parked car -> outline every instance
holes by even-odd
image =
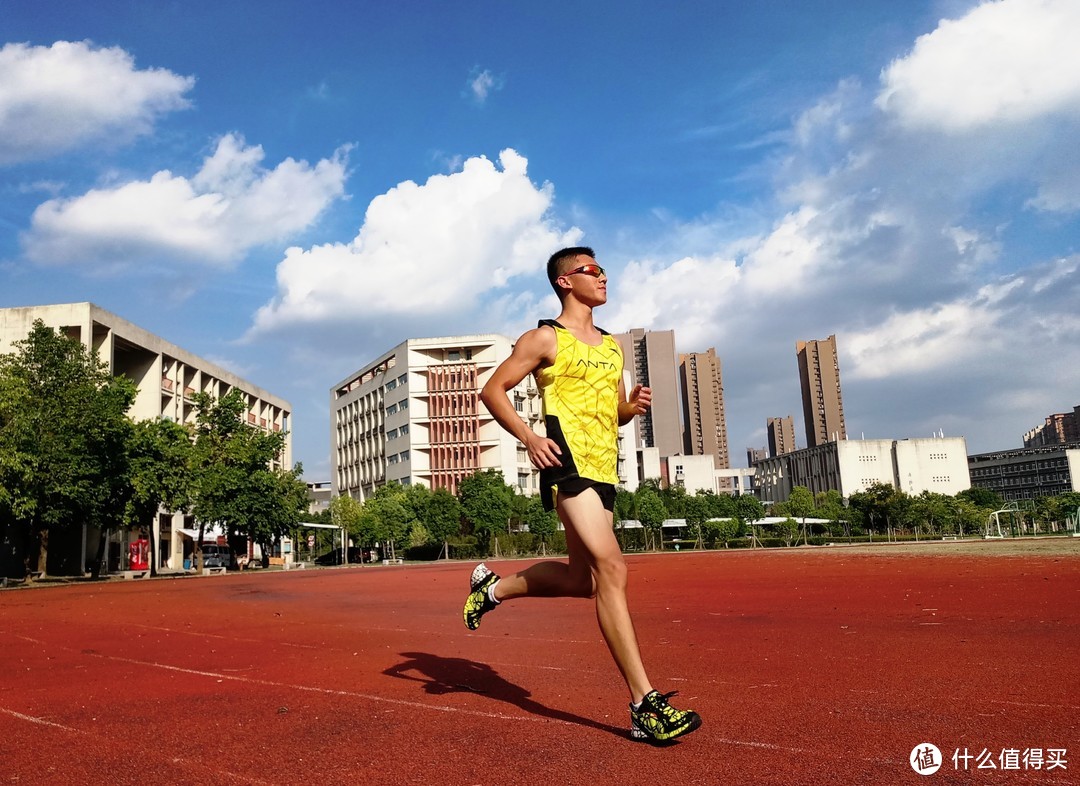
[[[212,544],[205,544],[202,549],[203,553],[204,567],[222,567],[227,568],[230,566],[231,556],[228,546]]]

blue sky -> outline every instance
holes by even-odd
[[[545,257],[563,244],[591,244],[611,274],[610,301],[596,316],[607,329],[674,329],[679,351],[716,349],[722,360],[731,454],[741,464],[746,447],[764,445],[766,417],[801,414],[794,342],[837,334],[849,437],[966,436],[972,453],[1012,447],[1046,415],[1080,405],[1080,154],[1080,5],[1071,0],[977,2],[551,3],[98,2],[90,5],[39,1],[6,3],[0,29],[0,307],[90,300],[292,401],[295,454],[312,480],[329,476],[329,387],[405,337],[481,332],[520,333],[557,308],[541,272]]]

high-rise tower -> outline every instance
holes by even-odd
[[[652,389],[652,405],[649,412],[637,419],[640,439],[644,446],[657,448],[662,457],[679,455],[683,450],[683,442],[679,411],[679,388],[676,376],[676,360],[674,331],[649,331],[639,328],[614,336],[622,348],[624,356],[624,369],[630,372],[630,389],[639,383]]]
[[[831,335],[825,340],[798,341],[796,345],[802,392],[805,428],[808,448],[831,442],[847,439],[843,408],[835,336]]]
[[[684,448],[687,455],[709,455],[713,457],[715,469],[726,469],[730,467],[730,459],[724,406],[721,362],[713,348],[709,348],[706,352],[682,354],[678,357],[683,407],[685,417]]]
[[[775,417],[768,417],[767,424],[768,445],[770,456],[775,457],[796,451],[793,417],[789,415],[783,418]]]

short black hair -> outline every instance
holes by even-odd
[[[547,273],[549,282],[561,301],[564,293],[560,289],[556,283],[561,274],[559,270],[561,262],[565,259],[581,256],[587,256],[595,260],[595,254],[592,248],[588,247],[568,247],[555,252],[549,259],[547,265]]]

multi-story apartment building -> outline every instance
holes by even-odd
[[[757,464],[755,480],[758,494],[763,501],[778,502],[786,500],[795,486],[804,486],[814,493],[835,489],[845,497],[864,490],[874,483],[886,483],[911,495],[918,495],[924,490],[953,496],[971,486],[965,438],[933,438],[901,440],[841,440],[769,458]]]
[[[831,335],[825,340],[797,341],[796,346],[802,393],[805,428],[808,448],[847,438],[842,399],[835,335]]]
[[[639,384],[652,388],[652,405],[649,412],[638,419],[640,447],[658,448],[660,456],[676,455],[683,451],[683,437],[680,418],[679,387],[676,371],[676,359],[674,331],[649,331],[638,328],[615,336],[623,350],[625,370],[630,372],[627,393],[635,385]]]
[[[761,448],[747,448],[747,465],[752,468],[755,464],[768,458],[769,454],[767,448],[763,447]]]
[[[1080,440],[1068,443],[1002,451],[973,455],[967,458],[972,485],[992,490],[1000,494],[1005,500],[1010,501],[1057,495],[1072,491],[1080,491]]]
[[[713,347],[702,353],[679,354],[679,369],[683,406],[685,415],[684,448],[687,455],[707,455],[713,457],[715,469],[730,468],[730,457],[723,395],[722,364]]]
[[[530,495],[539,492],[539,476],[522,445],[498,425],[478,396],[494,369],[511,354],[514,342],[500,334],[408,339],[331,387],[331,480],[335,495],[347,494],[363,501],[378,487],[392,481],[407,485],[416,483],[457,493],[459,482],[479,470],[492,469],[500,471],[507,483]],[[544,434],[542,402],[532,374],[508,393],[519,415],[536,433]],[[620,429],[618,469],[621,484],[631,489],[637,486],[639,472],[635,444],[634,422]]]
[[[795,438],[793,417],[789,415],[783,418],[775,417],[768,417],[767,422],[768,446],[770,455],[775,457],[797,450]]]
[[[1080,406],[1076,406],[1071,413],[1060,413],[1048,415],[1045,419],[1045,423],[1032,429],[1024,435],[1023,443],[1025,448],[1060,445],[1075,442],[1080,442]]]
[[[234,390],[241,391],[247,403],[246,422],[253,427],[285,434],[285,445],[274,466],[285,469],[292,466],[291,406],[288,402],[221,367],[187,351],[91,303],[77,303],[0,309],[0,353],[11,352],[14,342],[27,338],[35,320],[40,319],[46,325],[96,351],[111,373],[128,377],[139,389],[128,415],[135,420],[166,418],[182,424],[194,425],[197,412],[192,396],[201,392],[219,398]],[[153,536],[159,543],[160,567],[181,569],[185,549],[190,550],[190,531],[184,531],[185,516],[163,511],[155,524]],[[109,567],[117,570],[119,550],[114,543],[110,548]],[[98,533],[84,533],[83,547],[90,538],[96,549]],[[80,563],[86,565],[85,552]]]
[[[713,347],[702,353],[679,354],[679,377],[685,421],[684,436],[684,450],[687,455],[700,455],[711,456],[715,469],[726,469],[730,467],[730,456],[723,395],[722,364]],[[721,489],[730,491],[730,479],[725,478],[721,483]]]
[[[432,488],[445,488],[456,494],[459,481],[481,469],[499,469],[507,482],[530,494],[536,492],[538,478],[523,447],[498,425],[479,401],[479,393],[492,372],[512,351],[512,341],[503,335],[480,335],[408,339],[344,379],[331,389],[331,475],[335,495],[348,494],[362,500],[386,482],[421,483]],[[517,410],[530,426],[537,427],[541,419],[541,404],[534,380],[530,375],[510,393]]]

